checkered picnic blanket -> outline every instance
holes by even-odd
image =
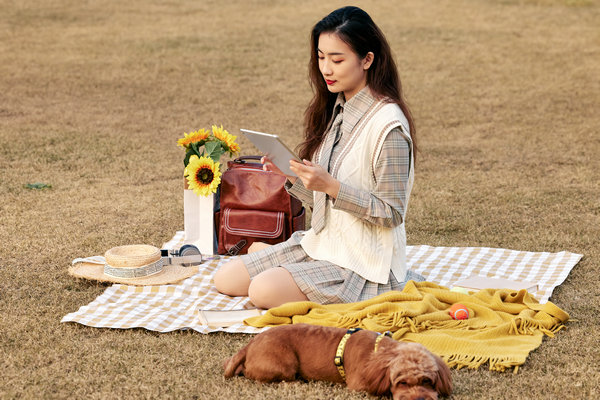
[[[223,258],[203,264],[199,273],[174,285],[150,286],[132,286],[117,284],[107,288],[104,293],[89,304],[62,318],[61,322],[74,322],[93,327],[118,328],[140,328],[161,332],[168,332],[181,329],[191,329],[203,333],[222,331],[237,333],[259,333],[262,329],[239,324],[228,327],[216,328],[201,325],[197,318],[197,309],[233,310],[253,307],[247,297],[231,297],[218,293],[212,283],[212,277],[219,265],[228,259]],[[419,245],[407,247],[407,260],[410,268],[424,276],[426,280],[443,286],[452,287],[454,282],[472,275],[478,275],[506,279],[537,282],[539,290],[531,294],[542,303],[547,302],[555,288],[563,282],[583,255],[563,251],[557,253],[520,251],[481,247],[437,247]],[[183,244],[184,232],[177,232],[171,240],[162,246],[167,249],[179,248]]]

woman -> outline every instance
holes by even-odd
[[[356,7],[345,7],[334,11],[314,26],[311,37],[310,78],[315,94],[306,112],[304,141],[299,148],[303,163],[290,161],[290,168],[298,177],[287,176],[286,188],[288,192],[313,208],[312,227],[309,231],[295,233],[285,242],[242,256],[223,265],[214,275],[215,286],[222,293],[234,296],[248,296],[258,308],[271,308],[290,301],[311,300],[322,304],[361,301],[390,290],[401,290],[407,280],[424,280],[421,276],[409,270],[406,264],[404,217],[413,178],[415,132],[411,114],[403,99],[396,66],[385,37],[366,12]],[[267,159],[263,159],[264,169],[278,173],[282,172]]]

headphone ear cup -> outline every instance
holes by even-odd
[[[189,244],[187,244],[182,246],[179,250],[179,254],[178,255],[182,257],[185,256],[197,255],[201,255],[201,253],[197,247],[193,245]]]

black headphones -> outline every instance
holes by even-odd
[[[185,244],[178,250],[173,250],[172,256],[179,256],[181,257],[186,256],[197,255],[201,255],[201,253],[199,249],[194,245],[189,244]]]
[[[178,249],[161,249],[161,257],[179,257],[195,255],[201,255],[200,250],[194,245],[189,244],[185,244]]]
[[[196,246],[190,244],[186,244],[178,249],[161,249],[161,256],[167,264],[179,263],[172,261],[175,261],[177,257],[195,256],[199,256],[197,261],[192,263],[181,263],[181,265],[185,267],[190,266],[197,265],[203,262],[203,257],[200,251]]]
[[[178,264],[176,257],[198,256],[198,260],[191,263],[183,263],[179,265],[187,266],[198,265],[205,261],[221,257],[219,255],[211,256],[213,257],[204,258],[197,246],[190,244],[185,244],[178,249],[161,249],[161,256],[166,264]],[[226,254],[227,256],[236,256],[242,248],[246,245],[247,241],[243,239],[230,248]]]

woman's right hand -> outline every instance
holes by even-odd
[[[270,160],[267,156],[263,156],[261,159],[261,163],[263,164],[263,170],[268,172],[272,172],[281,175],[285,176],[293,185],[298,177],[286,175],[273,163]]]

